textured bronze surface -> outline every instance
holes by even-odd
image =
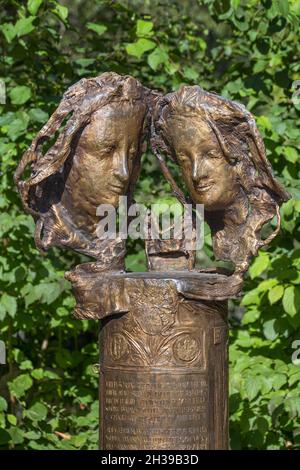
[[[290,197],[274,177],[266,155],[264,145],[252,115],[242,105],[205,91],[197,86],[185,86],[173,93],[163,96],[142,86],[135,78],[105,72],[99,77],[81,80],[67,91],[57,109],[26,151],[15,173],[15,178],[25,209],[36,218],[35,240],[38,249],[45,250],[54,245],[67,247],[95,258],[98,271],[124,270],[125,242],[119,238],[102,240],[97,237],[97,224],[101,218],[97,215],[97,207],[101,204],[118,205],[118,196],[127,195],[132,200],[134,186],[139,175],[143,140],[149,136],[149,120],[151,117],[151,140],[153,151],[158,158],[164,175],[170,183],[174,193],[182,203],[189,202],[204,204],[206,220],[212,231],[214,256],[219,260],[231,261],[234,266],[232,282],[235,287],[237,275],[242,278],[253,255],[275,237],[280,227],[279,205]],[[193,270],[196,252],[183,250],[180,240],[150,241],[146,243],[149,270]],[[179,166],[189,194],[186,198],[168,168],[160,150],[169,155]],[[277,228],[265,238],[261,235],[263,226],[277,214]],[[43,154],[43,144],[51,139],[58,130],[59,136],[49,149]],[[32,173],[26,180],[21,179],[29,163]],[[96,269],[91,263],[91,273]]]
[[[147,125],[148,103],[152,94],[132,77],[118,75],[114,73],[106,73],[98,77],[81,80],[67,90],[57,109],[39,133],[25,153],[15,174],[15,178],[25,208],[36,220],[35,243],[42,252],[53,245],[67,247],[95,258],[99,268],[106,269],[124,268],[125,245],[124,240],[102,240],[97,237],[97,224],[101,218],[96,214],[99,204],[111,204],[117,208],[119,196],[128,195],[130,204],[134,186],[139,174],[142,145]],[[52,138],[59,129],[59,136],[47,152],[43,155],[43,144]],[[23,181],[21,177],[30,162],[31,174],[29,178]],[[68,116],[68,120],[61,131],[60,126]]]
[[[103,319],[108,316],[129,311],[132,305],[138,301],[134,292],[137,286],[142,287],[145,292],[149,290],[148,297],[149,306],[155,299],[155,295],[151,293],[151,285],[162,286],[168,281],[182,297],[193,300],[212,301],[219,301],[236,297],[236,293],[241,290],[241,281],[237,276],[235,285],[232,281],[232,276],[211,272],[181,271],[137,273],[91,273],[91,268],[89,263],[77,266],[73,271],[66,273],[66,278],[72,282],[73,291],[77,302],[74,313],[77,318],[84,319]],[[149,315],[145,304],[145,315]]]
[[[159,160],[163,172],[173,188],[175,195],[184,203],[187,199],[177,185],[160,151],[161,150],[179,165],[191,199],[195,203],[204,204],[206,220],[210,226],[213,240],[213,248],[216,259],[230,261],[234,264],[234,273],[242,277],[249,265],[252,256],[257,254],[258,249],[268,244],[277,234],[280,228],[280,219],[279,206],[290,197],[274,177],[271,166],[267,159],[264,145],[253,116],[242,105],[212,93],[205,92],[198,86],[184,86],[177,91],[160,98],[157,102],[152,119],[152,147]],[[262,227],[277,214],[277,228],[266,238],[262,239]]]
[[[129,311],[121,315],[110,315],[103,321],[100,336],[100,417],[100,448],[107,450],[116,449],[172,449],[182,450],[205,449],[226,449],[228,445],[227,380],[228,376],[226,302],[207,302],[186,299],[176,288],[176,283],[170,279],[141,278],[137,277],[129,282],[119,295],[124,298],[123,305],[130,299]]]
[[[135,78],[105,72],[99,77],[81,80],[66,91],[57,109],[26,151],[15,173],[15,178],[25,210],[32,214],[36,222],[35,243],[42,252],[52,246],[66,247],[92,257],[95,261],[79,265],[65,275],[71,281],[77,304],[74,313],[77,318],[101,320],[100,351],[100,444],[103,449],[228,449],[228,415],[227,299],[240,296],[244,276],[252,257],[278,233],[280,224],[279,207],[289,196],[274,177],[266,155],[264,145],[252,115],[241,105],[205,91],[198,86],[181,88],[176,92],[163,96],[142,86]],[[124,272],[125,239],[98,239],[97,227],[100,217],[96,211],[101,203],[118,207],[119,196],[128,196],[128,206],[133,199],[133,189],[140,172],[140,160],[145,140],[149,138],[163,173],[180,203],[205,204],[205,219],[211,228],[215,259],[233,263],[233,269],[195,269],[195,249],[181,240],[146,240],[146,247],[149,273],[128,273]],[[179,188],[166,163],[162,153],[169,156],[179,166],[189,197]],[[277,214],[277,229],[263,237],[263,228]],[[193,243],[195,238],[195,211],[191,217]],[[46,141],[48,150],[42,151]],[[31,173],[26,175],[29,164]]]

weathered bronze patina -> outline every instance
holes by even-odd
[[[105,73],[99,77],[82,80],[68,89],[57,109],[26,151],[15,174],[15,179],[19,189],[25,209],[36,218],[35,243],[42,252],[53,246],[66,247],[95,258],[98,268],[109,269],[124,266],[125,244],[123,240],[100,240],[97,236],[97,224],[100,220],[96,210],[100,204],[111,204],[117,208],[120,196],[126,195],[131,201],[134,185],[139,175],[140,160],[148,110],[147,99],[148,90],[132,77],[122,77],[114,73]],[[44,155],[42,145],[60,130],[59,137]],[[31,175],[26,181],[20,180],[29,162],[31,166]],[[61,131],[60,127],[67,118],[66,124]]]
[[[54,245],[66,247],[93,257],[95,261],[79,265],[65,275],[71,281],[77,302],[74,314],[79,319],[101,320],[100,345],[100,447],[107,450],[132,449],[228,449],[228,404],[227,299],[237,297],[241,291],[244,274],[252,257],[278,233],[280,223],[279,205],[289,197],[275,179],[266,157],[263,143],[251,114],[242,106],[196,87],[185,87],[164,97],[144,87],[132,77],[122,77],[114,73],[105,73],[99,77],[81,80],[66,92],[58,108],[25,153],[16,172],[16,180],[25,208],[36,220],[35,240],[39,249],[45,250]],[[132,201],[134,185],[139,175],[143,139],[151,136],[152,148],[160,163],[162,171],[180,202],[205,204],[205,218],[211,227],[215,258],[232,262],[233,270],[195,268],[195,250],[186,248],[184,240],[145,240],[149,271],[144,273],[128,273],[124,271],[125,241],[120,239],[99,239],[97,234],[98,206],[107,203],[117,208],[119,196],[128,196]],[[189,197],[177,185],[162,154],[170,156],[179,166]],[[261,228],[277,214],[277,228],[264,238]],[[44,155],[42,150],[43,143],[58,131],[65,120],[66,122],[57,139]],[[21,177],[30,162],[32,174],[22,182]]]
[[[100,447],[107,450],[118,449],[226,449],[228,445],[228,434],[227,383],[228,379],[227,336],[227,301],[230,292],[221,292],[222,281],[226,283],[226,276],[191,272],[108,273],[91,276],[87,265],[82,265],[66,275],[72,282],[78,303],[74,314],[79,318],[98,318],[102,320],[100,339]],[[220,300],[206,300],[214,298]]]
[[[233,262],[234,268],[234,276],[244,276],[252,257],[257,254],[258,249],[268,244],[277,234],[280,228],[280,219],[279,206],[290,197],[274,177],[271,167],[266,157],[265,148],[253,117],[242,105],[212,93],[206,92],[198,86],[185,86],[176,92],[168,94],[157,102],[153,115],[152,126],[152,147],[159,160],[163,172],[170,183],[176,196],[183,202],[187,201],[171,174],[160,151],[164,152],[179,165],[191,199],[195,203],[204,204],[206,220],[210,226],[213,240],[213,248],[216,259]],[[262,227],[276,215],[278,227],[266,238],[262,239]]]

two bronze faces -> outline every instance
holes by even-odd
[[[203,90],[198,86],[183,86],[177,91],[164,96],[143,86],[135,78],[114,73],[105,73],[95,78],[83,79],[68,89],[58,107],[34,140],[19,164],[15,177],[25,207],[36,219],[35,242],[42,251],[54,245],[67,247],[95,258],[97,262],[89,264],[92,270],[116,270],[124,268],[125,240],[98,240],[96,229],[99,218],[95,212],[100,204],[118,205],[119,196],[125,195],[132,201],[134,187],[140,172],[140,161],[146,140],[150,140],[153,152],[158,159],[163,174],[169,182],[174,193],[181,202],[204,204],[205,218],[211,229],[213,241],[213,248],[216,259],[231,261],[235,267],[232,275],[241,277],[259,248],[270,242],[278,232],[280,223],[279,207],[289,196],[274,177],[266,155],[264,145],[252,115],[242,105]],[[177,185],[168,166],[168,158],[177,164],[189,194],[187,198]],[[262,227],[277,214],[277,228],[264,240],[261,235]],[[20,180],[28,164],[31,164],[31,174],[26,180]],[[43,152],[43,145],[57,135],[56,141]]]

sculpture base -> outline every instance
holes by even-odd
[[[71,273],[78,302],[76,313],[82,319],[87,311],[86,317],[102,318],[100,337],[100,448],[106,450],[181,450],[228,449],[228,406],[227,301],[206,300],[212,293],[212,289],[222,295],[223,276],[214,275],[214,283],[208,283],[207,274],[190,273],[113,273],[80,275],[78,269]]]
[[[142,311],[135,311],[135,304],[132,305],[132,311],[119,318],[112,318],[105,321],[102,327],[100,338],[100,448],[107,450],[149,450],[166,449],[173,450],[228,449],[227,390],[228,363],[227,356],[227,329],[224,304],[181,301],[176,309],[170,304],[170,321],[162,318],[163,313],[154,305],[161,292],[161,286],[157,286],[157,298]]]

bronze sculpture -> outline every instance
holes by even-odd
[[[217,259],[232,261],[235,268],[233,273],[243,275],[247,269],[252,256],[256,255],[259,248],[268,244],[278,233],[280,226],[279,206],[290,197],[274,177],[270,164],[267,160],[264,145],[252,115],[241,105],[212,93],[206,92],[197,86],[184,86],[178,91],[161,98],[157,103],[154,112],[152,131],[152,145],[158,157],[165,175],[170,182],[176,195],[181,193],[170,173],[163,158],[159,153],[159,149],[163,150],[179,165],[191,199],[196,203],[205,204],[206,218],[212,232],[214,253]],[[277,229],[265,239],[261,239],[261,228],[277,214]]]
[[[74,314],[78,318],[101,319],[100,349],[100,447],[106,449],[228,449],[228,402],[227,299],[238,296],[242,287],[242,279],[252,256],[276,235],[280,226],[279,206],[289,196],[274,178],[252,115],[242,106],[196,87],[185,87],[164,97],[144,87],[131,77],[122,77],[112,72],[93,79],[83,79],[66,92],[58,108],[24,155],[15,176],[25,209],[36,218],[35,242],[42,251],[53,245],[68,247],[95,258],[96,262],[79,265],[65,275],[71,282],[77,302]],[[149,271],[144,273],[128,273],[124,271],[125,239],[97,239],[97,207],[104,203],[117,207],[119,195],[127,195],[132,202],[134,185],[139,175],[142,144],[145,136],[151,137],[153,151],[159,160],[162,171],[180,202],[184,204],[190,200],[205,205],[205,217],[212,230],[214,252],[217,259],[233,261],[233,272],[216,269],[194,269],[195,252],[185,248],[182,240],[145,240]],[[178,187],[161,153],[167,153],[179,166],[188,190],[189,197]],[[57,131],[71,112],[70,117],[55,143],[43,157],[41,145]],[[277,214],[277,229],[264,240],[261,236],[261,228]],[[33,172],[27,180],[21,182],[21,176],[30,162]]]
[[[99,218],[95,212],[100,204],[111,204],[117,208],[119,196],[126,195],[131,198],[139,172],[142,141],[146,125],[147,109],[146,90],[132,77],[122,77],[114,73],[105,73],[99,77],[82,80],[68,89],[57,109],[36,137],[22,159],[16,172],[15,177],[25,209],[37,219],[35,237],[36,246],[43,251],[54,245],[67,247],[97,259],[97,269],[107,269],[115,265],[122,266],[125,253],[123,240],[99,240],[95,231]],[[42,155],[42,145],[56,134],[65,119],[68,119],[55,142],[46,153]],[[33,164],[31,176],[26,180],[21,182],[21,176],[29,163]]]

